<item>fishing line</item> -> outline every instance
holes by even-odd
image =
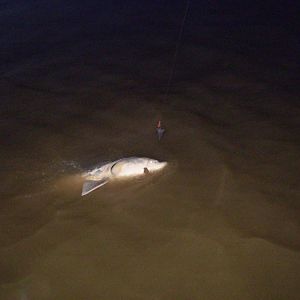
[[[164,99],[166,100],[169,94],[171,86],[172,81],[174,76],[176,65],[177,58],[181,41],[183,36],[184,28],[189,10],[190,4],[190,0],[187,0],[186,2],[186,6],[185,10],[181,24],[177,40],[176,45],[175,51],[174,53],[172,65],[169,75],[166,91]]]

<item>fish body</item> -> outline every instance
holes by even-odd
[[[85,174],[85,181],[83,185],[82,192],[82,196],[86,195],[110,181],[114,179],[128,178],[132,178],[146,174],[156,172],[163,169],[167,164],[167,162],[160,162],[154,159],[143,157],[131,157],[127,158],[123,158],[113,162],[109,162]]]

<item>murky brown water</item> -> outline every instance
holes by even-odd
[[[1,169],[0,240],[0,299],[188,299],[300,299],[300,255],[299,124],[300,108],[296,101],[297,95],[280,86],[272,70],[255,63],[242,55],[235,55],[218,49],[188,44],[182,50],[175,83],[168,99],[163,96],[162,82],[166,79],[169,66],[163,38],[146,41],[137,34],[139,45],[133,37],[95,42],[90,36],[74,48],[72,43],[50,50],[39,56],[26,57],[2,67],[1,88],[1,140],[0,157]],[[169,161],[170,166],[160,175],[126,183],[109,184],[85,197],[80,197],[82,181],[79,173],[99,163],[132,155],[152,157]],[[160,117],[168,129],[162,142],[157,142],[154,127]],[[23,42],[29,47],[31,40]],[[288,84],[289,78],[282,85]]]

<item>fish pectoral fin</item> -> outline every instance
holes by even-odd
[[[87,195],[88,194],[100,187],[106,184],[109,180],[109,178],[104,178],[100,180],[87,180],[83,183],[82,192],[81,196]]]

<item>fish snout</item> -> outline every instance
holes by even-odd
[[[166,167],[168,163],[166,162],[160,162],[161,168],[165,168]]]
[[[166,167],[167,163],[168,162],[160,162],[156,160],[150,160],[147,164],[147,169],[151,172],[153,172],[161,170]]]
[[[155,167],[155,171],[161,170],[167,166],[167,162],[158,162]]]

